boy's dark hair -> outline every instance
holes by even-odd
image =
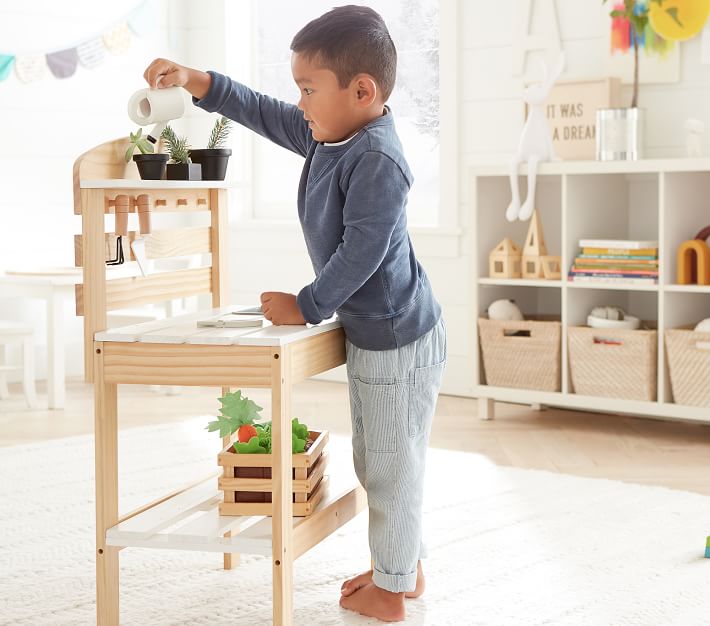
[[[291,50],[319,63],[335,73],[341,88],[346,88],[358,73],[369,73],[375,80],[382,93],[384,101],[388,99],[394,87],[396,75],[397,53],[385,23],[381,16],[369,7],[353,5],[348,5],[335,8],[310,22],[297,33],[291,42]]]

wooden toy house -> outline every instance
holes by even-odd
[[[547,254],[547,250],[541,220],[536,209],[532,215],[522,254],[522,277],[526,279],[536,279],[544,277],[543,259]]]
[[[522,253],[519,247],[509,238],[504,238],[492,251],[489,256],[489,276],[492,278],[521,278],[521,265]]]

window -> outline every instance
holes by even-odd
[[[440,191],[439,92],[439,0],[370,0],[358,3],[374,8],[384,18],[398,52],[397,82],[389,103],[395,115],[396,127],[415,180],[409,199],[408,214],[409,225],[435,225],[438,220]],[[298,90],[291,75],[289,46],[294,35],[304,24],[334,7],[331,0],[312,0],[307,3],[291,3],[280,0],[260,0],[254,4],[254,31],[258,34],[252,48],[254,73],[250,87],[288,102],[297,102]],[[257,136],[253,140],[252,199],[255,219],[292,220],[296,217],[295,200],[303,159]]]

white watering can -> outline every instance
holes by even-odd
[[[179,87],[168,87],[161,89],[153,89],[145,88],[135,92],[128,101],[128,116],[135,123],[141,126],[154,125],[146,137],[155,145],[167,123],[184,115],[185,109],[185,102],[183,89]]]

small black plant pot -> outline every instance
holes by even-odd
[[[156,153],[158,154],[137,154],[133,155],[133,159],[137,166],[142,180],[160,180],[165,178],[166,166],[169,156],[166,154]]]
[[[202,180],[224,180],[225,178],[229,157],[232,153],[232,149],[220,148],[213,149],[192,149],[188,152],[193,163],[200,163],[202,166]]]
[[[201,171],[202,169],[200,163],[176,163],[176,164],[167,164],[167,180],[185,180],[198,181],[202,180]]]

